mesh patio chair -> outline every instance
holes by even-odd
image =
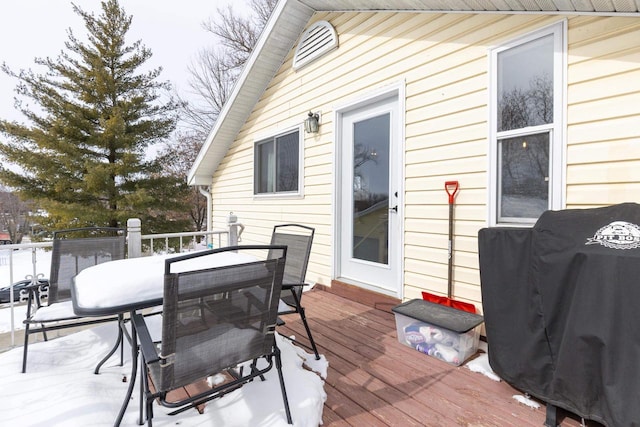
[[[220,396],[258,377],[264,379],[263,375],[275,365],[277,370],[288,423],[292,423],[282,371],[280,353],[275,340],[275,324],[287,249],[283,246],[236,246],[193,253],[166,260],[161,343],[153,343],[144,315],[134,314],[132,319],[143,356],[141,367],[141,392],[145,397],[145,404],[148,426],[152,425],[154,399],[162,405],[173,409],[172,416]],[[168,393],[220,372],[228,375],[229,381],[178,401],[167,401]],[[209,255],[224,254],[226,252],[237,252],[242,255],[258,253],[254,262],[243,258],[242,263],[211,268],[205,259]],[[140,424],[144,420],[141,401]],[[154,392],[149,385],[149,376],[152,381]],[[273,256],[266,260],[267,251]]]
[[[287,257],[282,288],[281,300],[278,312],[279,316],[298,313],[304,325],[311,347],[316,359],[320,359],[318,351],[305,315],[305,311],[301,303],[303,292],[303,287],[307,285],[305,281],[308,263],[315,230],[307,226],[296,224],[284,224],[274,226],[270,245],[284,245],[288,247]],[[283,325],[284,321],[280,320],[278,324]]]
[[[79,272],[88,267],[112,260],[124,259],[125,253],[125,234],[124,229],[107,227],[90,227],[62,230],[54,232],[47,305],[41,305],[40,286],[33,286],[29,288],[28,302],[26,318],[23,322],[25,326],[22,373],[26,372],[29,336],[41,332],[47,341],[47,332],[62,329],[122,319],[118,317],[84,318],[75,315],[72,304],[70,287],[73,279]],[[121,329],[118,341],[111,351],[96,368],[96,374],[102,363],[112,355],[122,341]]]

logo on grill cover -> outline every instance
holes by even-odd
[[[634,224],[622,221],[615,221],[601,228],[596,232],[593,238],[588,238],[586,244],[586,245],[595,244],[599,244],[612,249],[634,249],[640,247],[640,227]]]

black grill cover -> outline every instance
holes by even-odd
[[[598,421],[609,426],[640,426],[640,405],[635,401],[640,394],[640,325],[638,312],[640,299],[640,205],[632,202],[608,207],[545,212],[532,229],[499,227],[482,229],[479,233],[479,255],[482,297],[490,365],[498,375],[513,386],[546,402],[566,409],[584,418]]]

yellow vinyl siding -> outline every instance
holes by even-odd
[[[387,85],[404,81],[406,94],[404,180],[404,298],[420,297],[420,290],[446,294],[447,262],[448,205],[443,182],[458,179],[460,186],[455,209],[454,297],[480,304],[480,293],[477,254],[477,233],[487,222],[489,82],[489,49],[556,22],[564,17],[532,15],[369,13],[316,13],[313,20],[326,19],[336,27],[340,47],[294,73],[291,52],[259,100],[213,178],[214,225],[223,225],[230,210],[246,225],[242,243],[267,243],[274,223],[299,222],[317,227],[307,280],[329,285],[333,270],[333,257],[334,213],[334,108]],[[610,204],[625,201],[639,201],[640,181],[640,27],[638,18],[568,17],[568,73],[566,202],[568,207]],[[301,124],[309,110],[321,112],[320,133],[304,136],[303,197],[254,198],[253,193],[253,142]]]
[[[640,202],[640,76],[640,20],[632,18],[575,18],[571,23],[568,37],[569,47],[568,51],[567,164],[567,207],[593,207],[625,202]]]
[[[614,166],[619,162],[629,161],[631,154],[639,150],[640,142],[637,138],[626,138],[617,140],[598,141],[574,144],[569,147],[568,156],[571,160],[572,165],[590,164],[593,163],[602,164],[600,160],[603,156]],[[637,132],[637,128],[631,130]],[[569,183],[578,183],[569,181]],[[570,173],[570,178],[573,179]]]

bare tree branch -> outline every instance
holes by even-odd
[[[203,23],[203,28],[213,35],[217,46],[201,51],[194,62],[187,68],[190,74],[189,85],[190,102],[183,96],[176,94],[181,106],[180,116],[183,132],[177,134],[175,139],[161,151],[159,155],[166,172],[172,176],[185,178],[199,151],[233,90],[236,81],[244,65],[251,53],[278,0],[248,0],[252,13],[248,16],[240,14],[230,6],[224,9],[218,9],[217,15]],[[199,192],[196,187],[185,193],[185,200],[189,197],[191,209],[188,213],[197,230],[202,230],[206,215],[206,200]],[[233,3],[236,8],[238,3]]]
[[[16,194],[5,188],[0,187],[0,231],[7,231],[13,243],[21,243],[23,236],[29,233],[31,224],[31,219],[30,214],[32,207],[32,203],[23,202]]]
[[[218,9],[217,15],[203,23],[203,28],[213,35],[218,45],[200,52],[196,59],[188,68],[191,77],[189,81],[189,93],[197,100],[188,102],[184,97],[177,95],[181,102],[181,119],[184,127],[204,140],[218,117],[219,113],[231,94],[235,83],[244,65],[251,53],[278,0],[249,0],[252,13],[248,16],[241,15],[230,6],[224,9]]]

